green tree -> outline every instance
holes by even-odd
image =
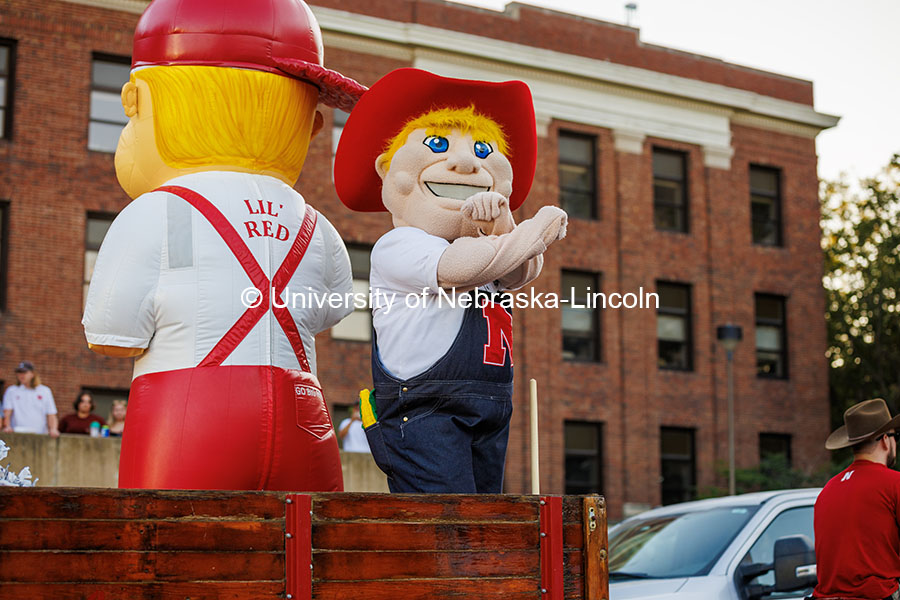
[[[826,316],[828,329],[828,358],[830,362],[830,385],[832,401],[832,420],[835,425],[842,423],[842,412],[850,405],[869,398],[885,398],[894,413],[900,403],[900,154],[896,154],[879,175],[852,185],[844,181],[821,183],[823,246],[825,261]]]

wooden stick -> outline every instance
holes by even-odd
[[[538,419],[537,382],[533,377],[530,381],[530,419],[531,441],[531,461],[532,483],[532,494],[539,495],[540,491],[539,456]]]

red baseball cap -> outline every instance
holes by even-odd
[[[534,109],[530,88],[522,81],[492,82],[446,78],[420,69],[404,68],[390,72],[378,81],[365,93],[349,116],[342,132],[335,159],[334,172],[335,185],[339,198],[350,209],[363,212],[385,211],[381,196],[382,182],[375,169],[375,161],[384,150],[387,143],[401,131],[407,122],[431,110],[442,108],[465,108],[474,105],[476,111],[494,120],[502,126],[510,149],[507,156],[513,169],[513,191],[509,200],[512,211],[522,205],[531,187],[536,167],[537,145]]]
[[[319,26],[308,6],[301,0],[153,0],[140,18],[134,34],[132,68],[167,65],[197,65],[244,68],[284,75],[308,82],[320,89],[320,102],[349,112],[366,88],[357,82],[323,66],[323,48]]]

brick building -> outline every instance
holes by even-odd
[[[323,31],[327,65],[369,85],[394,68],[411,65],[449,76],[495,80],[522,79],[532,87],[538,120],[539,164],[532,193],[516,218],[527,218],[543,204],[561,204],[571,215],[568,238],[550,249],[535,291],[587,298],[594,293],[657,293],[659,308],[551,308],[518,310],[515,321],[516,403],[509,449],[506,490],[529,491],[527,380],[539,380],[543,491],[551,492],[601,490],[609,498],[612,518],[645,506],[685,499],[721,481],[715,465],[727,459],[726,364],[714,327],[730,321],[743,327],[744,337],[734,354],[737,466],[752,466],[765,452],[785,452],[794,466],[810,470],[827,460],[822,444],[829,427],[814,136],[838,120],[813,110],[812,83],[642,43],[636,29],[513,3],[502,13],[432,0],[318,0],[313,7]],[[100,357],[87,350],[80,324],[83,294],[95,253],[111,218],[129,202],[115,180],[112,149],[124,118],[117,93],[126,76],[133,29],[146,2],[138,0],[1,0],[0,15],[0,379],[11,382],[16,361],[33,360],[64,414],[81,388],[96,390],[103,401],[128,392],[131,361]],[[333,222],[349,245],[359,286],[366,287],[368,249],[390,225],[387,215],[350,213],[336,198],[331,180],[331,156],[345,115],[323,109],[334,134],[315,137],[297,189]],[[335,405],[352,403],[358,389],[369,384],[369,318],[363,311],[318,338],[319,374],[329,400]]]

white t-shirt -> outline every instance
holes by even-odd
[[[465,308],[461,303],[452,304],[447,298],[453,298],[451,291],[441,298],[438,292],[437,269],[440,258],[451,242],[414,227],[398,227],[384,234],[374,246],[371,254],[370,285],[373,298],[373,326],[376,332],[378,349],[383,364],[391,374],[404,381],[427,370],[446,354],[455,339],[463,320]],[[492,284],[478,288],[488,292],[498,291],[498,287]]]
[[[55,403],[51,390],[46,385],[38,385],[34,389],[21,384],[7,387],[3,397],[2,410],[12,410],[11,425],[16,432],[48,434],[47,416],[57,414]]]
[[[340,424],[338,428],[338,432],[342,431],[349,422],[350,427],[346,435],[343,439],[343,450],[349,452],[360,452],[369,453],[370,450],[365,432],[362,425],[362,421],[358,420],[354,422],[350,418],[346,418]]]
[[[141,194],[116,217],[103,241],[93,273],[82,322],[89,344],[147,349],[135,362],[134,378],[144,374],[196,367],[247,310],[245,300],[254,301],[259,297],[242,295],[254,285],[236,257],[208,221],[182,198],[162,191]],[[267,279],[271,279],[288,254],[304,217],[306,204],[302,196],[282,181],[262,174],[210,171],[176,177],[166,184],[185,187],[205,197],[230,223]],[[312,373],[316,374],[315,334],[331,327],[353,310],[352,303],[323,302],[331,292],[345,297],[353,292],[349,258],[338,232],[320,213],[309,247],[278,302],[284,303],[296,323]],[[299,369],[298,359],[272,310],[267,311],[242,340],[222,365],[271,365],[287,369]]]

